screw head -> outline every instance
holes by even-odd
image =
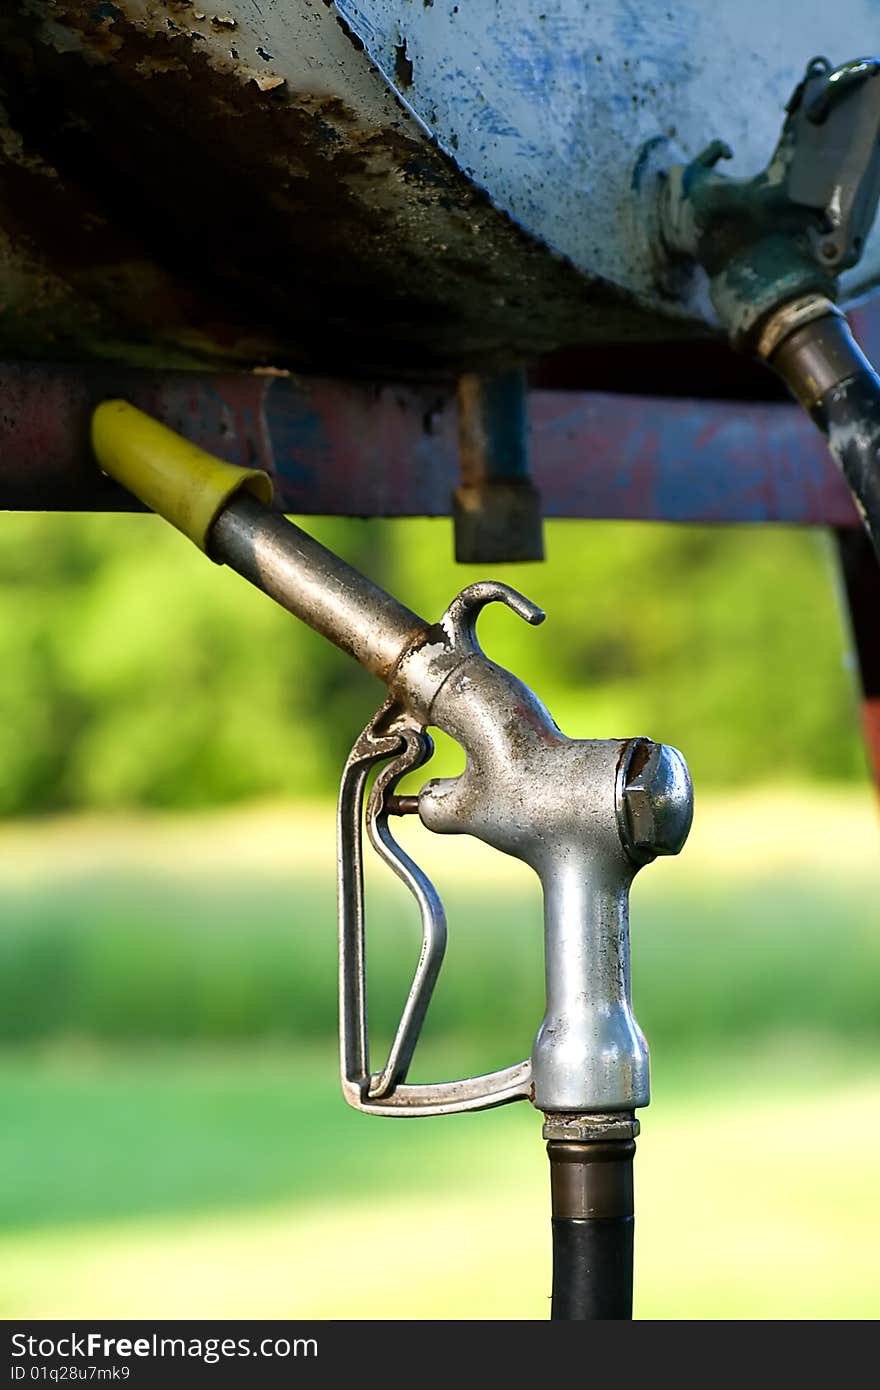
[[[637,738],[629,747],[618,778],[618,820],[624,844],[632,856],[643,863],[659,855],[674,855],[680,852],[687,838],[693,818],[693,791],[689,772],[683,755],[675,747]]]

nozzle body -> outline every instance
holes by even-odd
[[[529,1098],[566,1136],[582,1117],[586,1139],[549,1144],[554,1180],[554,1318],[630,1317],[632,1281],[632,1163],[635,1108],[649,1100],[648,1051],[631,1006],[628,898],[635,872],[657,855],[679,852],[690,826],[693,793],[681,754],[649,740],[571,740],[562,733],[540,701],[522,682],[487,658],[476,639],[476,618],[489,602],[503,602],[529,624],[542,621],[543,612],[508,586],[486,581],[465,588],[432,627],[285,519],[268,510],[272,487],[266,475],[216,460],[122,402],[107,402],[94,416],[95,451],[103,467],[219,562],[227,563],[386,682],[388,698],[357,743],[345,770],[340,798],[340,1048],[345,1096],[357,1108],[383,1114],[441,1114]],[[530,1060],[486,1076],[445,1083],[406,1085],[406,1072],[427,1009],[445,943],[445,916],[433,886],[388,833],[387,813],[400,809],[397,780],[429,757],[428,725],[440,726],[467,754],[464,773],[427,784],[416,799],[421,822],[438,833],[472,835],[530,865],[543,886],[547,1007]],[[386,1069],[372,1074],[368,1051],[362,850],[363,801],[372,766],[392,760],[373,782],[368,819],[372,844],[414,894],[423,918],[423,950]]]

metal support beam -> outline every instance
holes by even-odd
[[[110,396],[123,396],[204,447],[228,459],[265,468],[275,480],[279,508],[290,513],[365,516],[446,516],[460,474],[454,387],[384,386],[273,374],[211,374],[25,364],[0,365],[0,508],[47,510],[127,510],[132,498],[97,472],[89,445],[89,417],[94,404]],[[776,522],[849,528],[859,523],[845,485],[808,418],[794,405],[666,398],[605,393],[534,390],[529,395],[532,471],[547,516],[713,523]]]

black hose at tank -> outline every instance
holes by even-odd
[[[847,483],[873,545],[880,559],[880,378],[855,341],[845,317],[827,300],[827,311],[785,335],[767,359],[808,412],[825,437]]]

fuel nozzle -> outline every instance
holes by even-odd
[[[634,876],[655,857],[682,849],[692,818],[692,792],[686,764],[676,749],[645,739],[573,739],[565,736],[532,690],[485,655],[477,636],[477,620],[488,604],[499,603],[533,626],[544,619],[542,609],[504,583],[482,579],[457,594],[437,623],[428,623],[266,505],[271,491],[266,476],[213,460],[121,401],[101,405],[94,421],[94,446],[101,465],[198,544],[214,561],[228,565],[349,654],[386,685],[385,699],[354,744],[340,785],[338,879],[341,1082],[345,1099],[358,1111],[391,1117],[448,1115],[527,1100],[543,1113],[554,1180],[554,1318],[630,1317],[632,1289],[632,1170],[637,1108],[649,1102],[648,1048],[633,1012],[630,989],[629,892]],[[408,1073],[444,958],[447,930],[443,902],[425,872],[395,839],[388,817],[416,814],[427,831],[472,837],[527,864],[541,880],[544,902],[546,1010],[529,1057],[497,1071],[446,1081],[410,1083]],[[363,865],[367,844],[410,892],[421,923],[422,948],[384,1066],[373,1067],[368,1025],[366,904]],[[400,780],[426,766],[434,751],[428,728],[440,728],[463,749],[466,766],[456,777],[431,779],[415,795],[398,792]]]

